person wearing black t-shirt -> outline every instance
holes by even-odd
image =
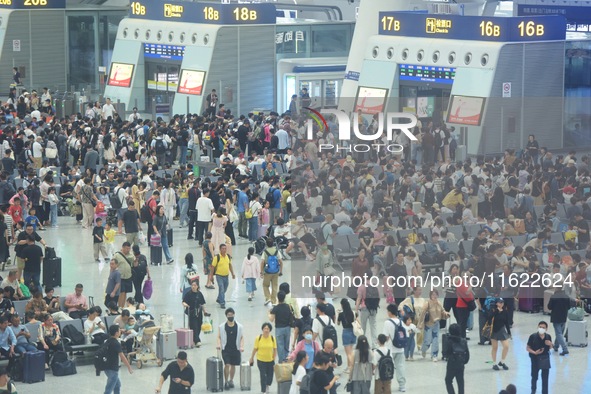
[[[195,376],[193,368],[188,362],[187,357],[187,353],[183,351],[180,351],[177,356],[177,360],[170,363],[162,373],[160,377],[159,385],[156,389],[156,393],[160,393],[165,380],[169,377],[171,378],[170,388],[169,386],[168,394],[190,394],[192,385],[194,384]]]
[[[586,248],[590,240],[589,227],[588,223],[584,219],[581,213],[578,211],[575,217],[574,229],[577,231],[577,235],[579,244],[579,248]]]
[[[36,289],[41,289],[40,283],[41,265],[43,258],[43,253],[42,248],[35,244],[35,237],[32,235],[28,235],[26,239],[27,244],[22,251],[21,255],[25,263],[24,272],[24,280],[27,285],[33,283]]]
[[[25,264],[23,257],[22,252],[27,245],[28,245],[27,238],[30,235],[34,237],[35,242],[39,242],[46,248],[46,243],[38,234],[34,229],[33,224],[27,224],[24,231],[19,234],[17,238],[17,243],[15,246],[15,252],[17,259],[17,267],[18,271],[17,276],[20,280]]]
[[[291,333],[291,325],[295,318],[291,306],[285,303],[286,293],[280,290],[277,295],[278,300],[278,304],[271,309],[270,314],[270,321],[275,323],[277,346],[278,360],[281,362],[287,358],[289,354],[289,350]]]
[[[114,324],[109,327],[109,333],[110,337],[104,344],[107,348],[107,354],[106,356],[108,365],[104,371],[107,377],[107,381],[105,389],[105,394],[110,394],[114,392],[121,392],[121,382],[119,378],[119,359],[126,365],[130,374],[134,373],[133,372],[132,368],[127,358],[123,353],[119,339],[121,331],[119,325]]]
[[[312,370],[308,373],[312,374],[311,382],[310,387],[310,393],[321,393],[331,391],[340,377],[336,375],[331,378],[327,371],[329,367],[329,358],[325,355],[320,352],[315,356],[315,358]]]
[[[337,317],[337,324],[342,324],[343,328],[342,337],[342,343],[346,353],[347,359],[347,370],[349,371],[353,368],[354,360],[354,354],[353,347],[356,343],[356,338],[353,332],[353,323],[356,319],[356,315],[353,311],[349,302],[346,298],[342,298],[340,303],[342,308]]]
[[[196,347],[200,347],[201,345],[200,337],[201,328],[203,321],[203,315],[207,313],[204,306],[206,302],[203,295],[200,291],[198,282],[196,280],[191,283],[191,291],[190,291],[184,295],[182,303],[185,308],[185,314],[187,314],[189,318],[189,328],[193,330],[193,341]]]
[[[304,305],[306,306],[301,307],[300,312],[301,318],[296,320],[295,324],[294,333],[294,341],[292,344],[291,348],[295,348],[295,345],[299,342],[304,339],[304,329],[307,327],[312,327],[313,321],[311,317],[311,311],[309,305]]]
[[[542,372],[542,394],[548,394],[548,380],[550,365],[550,361],[549,352],[553,345],[551,336],[546,333],[548,325],[545,321],[540,321],[538,324],[538,328],[536,333],[530,335],[528,340],[526,349],[529,354],[531,361],[531,392],[535,394],[537,387],[537,382],[540,369]]]
[[[235,321],[235,310],[229,307],[225,312],[227,321],[219,326],[217,342],[217,349],[221,351],[224,364],[224,380],[225,382],[224,389],[227,390],[234,388],[233,378],[234,378],[236,367],[241,365],[241,354],[244,350],[244,343],[243,326]]]
[[[325,305],[326,305],[326,307],[325,314],[331,319],[333,323],[336,323],[336,311],[334,307],[331,303],[326,302],[326,298],[324,293],[320,292],[319,291],[316,295],[316,297],[317,303],[321,303]]]

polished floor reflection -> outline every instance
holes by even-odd
[[[509,383],[515,383],[519,393],[530,393],[530,361],[525,349],[528,336],[536,329],[539,320],[549,320],[549,315],[517,313],[507,362],[509,371],[492,371],[490,346],[478,346],[475,332],[470,342],[471,359],[466,369],[466,393],[477,393],[496,394]],[[39,233],[49,245],[54,246],[63,262],[63,287],[56,290],[56,294],[65,295],[73,291],[75,283],[84,283],[84,294],[93,296],[98,304],[102,304],[109,269],[108,264],[94,262],[92,252],[92,238],[90,230],[83,230],[70,218],[60,218],[59,228]],[[201,263],[201,251],[194,240],[186,240],[186,229],[180,229],[175,221],[173,254],[174,264],[150,268],[154,284],[154,293],[147,306],[158,320],[160,313],[173,314],[175,327],[181,327],[183,323],[182,307],[180,301],[180,268],[187,252],[194,253],[197,262]],[[550,372],[550,393],[571,394],[591,392],[591,374],[589,348],[579,348],[571,347],[569,356],[552,355],[552,368]],[[96,377],[91,358],[78,359],[78,375],[57,378],[47,372],[45,382],[33,384],[17,383],[18,393],[54,392],[56,388],[76,388],[77,393],[103,393],[106,376]],[[267,310],[264,306],[260,280],[257,284],[259,288],[253,301],[248,301],[244,286],[241,282],[230,281],[229,298],[238,282],[237,302],[228,302],[236,311],[236,320],[245,325],[246,338],[245,361],[250,355],[255,337],[259,335],[261,324],[267,320]],[[407,383],[407,393],[444,393],[445,362],[434,363],[415,354],[416,361],[406,363]],[[188,350],[189,361],[195,370],[197,377],[192,393],[205,393],[205,359],[216,354],[215,343],[218,325],[224,320],[223,311],[214,303],[218,291],[203,289],[214,323],[214,334],[202,335],[203,346],[199,349]],[[150,363],[139,370],[134,366],[134,374],[130,376],[125,369],[121,369],[122,393],[153,393],[162,369]],[[238,274],[248,247],[248,243],[239,243],[233,250],[235,270]],[[255,366],[252,372],[252,392],[259,392],[259,376]],[[379,310],[379,330],[385,318],[385,307]],[[290,281],[291,270],[286,269],[282,280]],[[342,377],[339,392],[345,392],[344,385],[346,378]],[[116,237],[117,249],[125,237]],[[278,391],[275,383],[271,389],[272,394]],[[142,251],[149,256],[149,248],[143,247]],[[163,393],[168,391],[168,384],[164,385]],[[296,261],[287,264],[305,264]],[[554,337],[552,325],[549,333]],[[238,387],[230,391],[241,391]]]

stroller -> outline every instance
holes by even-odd
[[[131,357],[135,357],[136,365],[138,369],[141,369],[144,363],[151,361],[156,361],[157,366],[161,367],[163,363],[163,360],[158,358],[156,353],[153,348],[154,342],[154,338],[156,338],[160,331],[161,327],[159,326],[145,327],[135,340],[135,350],[127,355],[130,362],[131,362]],[[141,335],[140,339],[137,338]]]

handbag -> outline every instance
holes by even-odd
[[[481,333],[483,337],[489,339],[491,338],[493,333],[494,317],[493,317],[490,322],[488,320],[485,324],[482,329],[482,331]]]
[[[138,234],[138,243],[141,245],[145,244],[146,240],[146,237],[143,231],[139,231]]]
[[[287,382],[291,382],[294,362],[282,362],[274,365],[274,370],[275,378],[278,383]]]
[[[356,337],[358,337],[364,335],[364,331],[362,327],[361,328],[361,324],[358,319],[355,319],[353,323],[352,322],[353,332]]]
[[[153,291],[153,284],[151,279],[147,279],[144,283],[142,292],[143,296],[146,300],[149,300],[151,298]]]
[[[345,388],[346,392],[352,392],[353,385],[354,384],[350,381],[346,383]]]
[[[229,214],[229,220],[230,222],[234,222],[238,220],[239,220],[238,214],[237,214],[235,209],[233,206]]]
[[[161,240],[161,236],[158,234],[152,234],[150,237],[150,246],[155,247],[162,247]]]
[[[548,355],[547,354],[545,355],[541,355],[537,356],[537,367],[540,369],[544,370],[549,369],[551,368],[550,363],[550,359]]]
[[[49,159],[54,159],[57,157],[58,153],[58,149],[56,148],[47,148],[45,149],[46,157]]]

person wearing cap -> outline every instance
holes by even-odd
[[[489,324],[492,324],[492,334],[490,339],[492,346],[491,352],[493,364],[493,369],[497,371],[501,368],[505,371],[509,369],[505,362],[509,349],[509,340],[511,336],[508,313],[505,307],[504,298],[497,298],[495,308],[492,312],[488,320]],[[497,364],[496,362],[499,340],[502,346],[501,361]]]

